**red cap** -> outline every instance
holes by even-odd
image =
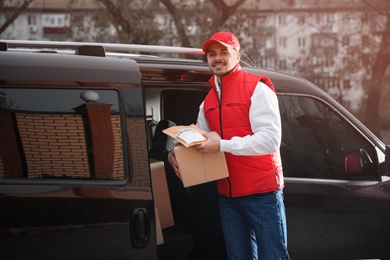
[[[212,43],[217,42],[227,47],[230,47],[234,49],[239,52],[240,50],[240,45],[238,40],[232,33],[228,32],[217,32],[208,40],[203,44],[202,49],[206,54],[207,50]]]

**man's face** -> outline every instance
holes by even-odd
[[[217,76],[221,77],[229,73],[232,68],[240,61],[240,55],[237,51],[232,48],[228,48],[221,44],[216,42],[211,44],[208,49],[206,54],[209,67],[212,72]]]

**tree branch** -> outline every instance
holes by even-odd
[[[233,4],[234,5],[229,6],[223,1],[225,0],[210,0],[210,2],[214,5],[217,10],[219,10],[219,14],[218,19],[215,19],[213,23],[213,27],[217,30],[221,27],[238,8],[247,0],[239,0]]]
[[[10,24],[12,24],[19,15],[26,10],[33,0],[25,0],[20,7],[19,6],[13,14],[12,14],[10,18],[6,20],[6,21],[0,28],[0,34],[1,34],[7,29]]]
[[[115,22],[118,26],[113,25],[117,28],[120,26],[121,29],[122,30],[118,31],[118,36],[121,40],[121,42],[127,41],[132,32],[132,27],[128,20],[124,17],[122,10],[117,6],[110,0],[96,0],[105,6],[107,11],[112,17]],[[126,34],[126,38],[125,40],[121,34],[122,32]]]
[[[174,21],[176,28],[177,33],[180,40],[182,44],[182,46],[189,47],[191,47],[184,25],[181,21],[181,18],[176,8],[172,3],[170,0],[160,0],[161,3],[166,7],[168,11],[171,15]]]

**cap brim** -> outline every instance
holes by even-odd
[[[225,46],[226,47],[235,49],[230,45],[225,43],[217,40],[209,40],[207,41],[203,44],[202,49],[206,54],[209,47],[212,43],[219,43]]]

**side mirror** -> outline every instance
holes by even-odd
[[[367,152],[363,149],[359,149],[350,153],[348,153],[345,157],[344,165],[346,174],[351,175],[361,175],[368,174],[368,171],[369,167],[372,163],[372,161]]]

